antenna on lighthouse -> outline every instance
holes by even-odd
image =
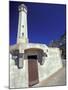
[[[26,44],[27,42],[28,44],[28,40],[27,27],[27,7],[23,4],[21,4],[18,8],[19,12],[19,16],[18,27],[17,40],[17,44],[22,43]]]

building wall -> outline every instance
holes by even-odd
[[[39,77],[39,81],[41,81],[48,78],[49,77],[57,71],[62,68],[62,64],[60,52],[58,48],[49,48],[48,51],[48,57],[45,57],[45,61],[43,65],[40,65],[38,62],[38,69]]]
[[[39,61],[38,63],[37,61],[38,65],[38,68],[39,82],[43,81],[43,80],[48,78],[49,77],[57,71],[62,68],[62,64],[60,52],[58,48],[50,48],[48,49],[48,53],[47,57],[44,57],[44,61],[43,65],[40,65]],[[29,52],[31,51],[27,52],[29,53],[24,53],[26,54],[26,58],[24,59],[23,68],[21,69],[17,69],[19,68],[15,65],[15,61],[12,59],[12,55],[10,58],[10,88],[18,88],[25,87],[29,87],[28,84],[29,83],[28,78],[28,60],[27,56],[30,55],[38,55],[36,56],[42,55],[38,53],[40,52],[36,51]]]
[[[12,59],[12,55],[10,55],[10,88],[17,88],[28,87],[28,61],[26,60],[24,60],[23,66],[24,65],[22,69],[18,69],[17,65],[15,65],[15,61]]]

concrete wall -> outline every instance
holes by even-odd
[[[44,81],[42,80],[46,79],[56,72],[60,69],[62,68],[62,63],[59,49],[57,48],[49,48],[48,51],[48,56],[43,58],[45,59],[45,61],[43,65],[40,65],[40,63],[38,63],[38,72],[39,74],[38,73],[39,77],[39,82]],[[12,58],[12,56],[10,56],[10,88],[17,88],[28,87],[28,62],[27,58],[26,58],[25,59],[23,65],[24,65],[22,69],[18,69],[18,68],[15,64],[15,62]],[[38,55],[39,53],[35,51],[32,52],[34,53],[29,53],[27,54],[26,52],[26,57],[28,56],[29,55]]]
[[[17,65],[15,65],[15,61],[12,59],[12,55],[10,55],[10,88],[17,88],[28,87],[28,61],[26,60],[24,60],[24,67],[22,69],[18,69]]]
[[[42,65],[41,66],[38,62],[38,69],[39,77],[39,81],[43,81],[43,80],[48,78],[49,77],[57,71],[62,68],[62,63],[59,49],[57,48],[49,48],[48,51],[48,57],[45,57],[45,63]]]

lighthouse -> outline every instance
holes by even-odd
[[[17,40],[17,44],[21,43],[25,44],[28,43],[28,39],[27,28],[27,7],[23,4],[22,4],[18,7],[19,15],[18,27]]]
[[[43,85],[45,84],[41,85],[41,82],[45,81],[43,80],[48,80],[47,78],[51,77],[53,75],[57,72],[63,67],[62,63],[61,56],[59,48],[53,47],[49,47],[45,44],[41,43],[43,44],[39,43],[33,43],[28,41],[27,20],[27,7],[23,4],[22,4],[18,7],[19,15],[18,28],[17,39],[17,43],[13,45],[10,46],[10,88],[12,89],[17,88],[32,87],[37,87],[38,85],[41,86],[45,86]],[[54,83],[55,82],[54,80],[56,79],[53,79]],[[51,84],[52,86],[55,84]],[[57,79],[59,78],[57,77],[56,77]],[[57,82],[56,85],[58,85]],[[46,82],[45,85],[46,87]],[[62,74],[61,75],[62,77]]]

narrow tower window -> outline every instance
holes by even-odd
[[[22,33],[22,36],[24,36],[24,33]]]
[[[24,28],[24,25],[22,25],[22,28]]]

